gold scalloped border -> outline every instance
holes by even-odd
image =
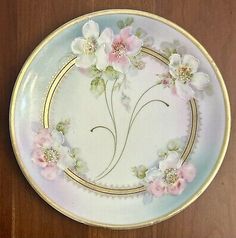
[[[189,33],[179,26],[172,22],[166,19],[151,13],[137,10],[123,9],[110,9],[108,10],[103,10],[87,14],[74,19],[66,23],[58,28],[43,40],[34,50],[28,58],[22,68],[18,76],[12,93],[9,116],[9,123],[10,135],[15,156],[18,163],[26,179],[41,198],[58,211],[74,220],[85,224],[118,229],[129,229],[145,227],[165,220],[177,214],[194,202],[206,189],[212,181],[217,173],[224,159],[230,136],[231,121],[230,104],[228,94],[223,78],[219,70],[214,61],[203,46]],[[130,224],[125,223],[121,224],[107,223],[87,219],[69,211],[50,199],[38,185],[30,175],[21,159],[21,155],[16,138],[15,125],[15,112],[18,95],[22,82],[27,71],[32,62],[44,46],[59,34],[67,28],[75,24],[93,17],[107,15],[111,15],[113,14],[123,14],[141,16],[158,21],[171,27],[189,39],[203,54],[211,65],[216,75],[222,91],[224,99],[225,113],[225,130],[222,145],[218,157],[214,166],[203,184],[198,188],[194,194],[193,194],[180,205],[173,210],[166,213],[156,218],[150,219],[142,222],[138,222]]]
[[[94,182],[88,181],[80,176],[74,173],[69,168],[64,171],[67,176],[68,176],[74,181],[85,187],[94,191],[106,194],[115,195],[128,195],[140,193],[145,191],[146,189],[144,185],[136,187],[128,188],[112,188],[99,185]],[[68,63],[64,65],[58,73],[57,73],[50,86],[46,97],[43,109],[43,128],[49,128],[50,118],[50,110],[53,98],[58,86],[66,74],[72,69],[75,64],[76,58],[72,58]],[[196,104],[195,99],[191,99],[189,103],[191,110],[191,125],[190,134],[184,150],[181,156],[182,162],[186,161],[193,147],[196,137],[198,125],[198,113]],[[143,46],[141,52],[152,57],[161,61],[168,66],[169,61],[164,56],[152,49]]]

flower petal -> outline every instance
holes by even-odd
[[[53,144],[58,145],[60,145],[64,143],[64,137],[62,133],[57,131],[58,130],[53,130],[51,133],[52,138],[53,142]]]
[[[79,37],[75,39],[74,39],[71,44],[71,49],[74,54],[82,54],[83,52],[83,47],[86,41],[86,40],[80,37]]]
[[[177,152],[172,152],[168,154],[167,158],[164,159],[159,162],[159,169],[163,172],[167,169],[174,168],[172,169],[177,169],[179,166],[179,160],[180,162],[179,156]]]
[[[127,51],[127,55],[136,55],[141,49],[143,43],[142,40],[137,37],[133,35],[131,36],[127,39],[125,43],[126,43]]]
[[[123,55],[112,62],[112,65],[115,70],[120,72],[123,73],[127,72],[129,68],[130,64],[130,61],[128,57],[124,55]]]
[[[196,168],[190,163],[187,163],[183,164],[180,170],[181,172],[181,174],[183,178],[184,179],[188,182],[192,182],[196,175]]]
[[[178,54],[172,54],[169,58],[169,72],[173,77],[174,78],[178,78],[178,74],[177,71],[179,67],[181,64],[181,56]]]
[[[109,63],[109,60],[108,55],[105,51],[105,44],[102,44],[97,50],[95,54],[96,54],[96,65],[97,69],[101,70],[105,70]]]
[[[37,166],[42,167],[43,167],[43,168],[47,166],[48,164],[44,157],[44,154],[42,149],[34,149],[32,153],[32,160]]]
[[[158,178],[161,178],[162,176],[162,174],[160,170],[155,167],[148,169],[148,171],[146,173],[145,181],[147,182],[151,182]]]
[[[197,71],[199,64],[199,60],[193,56],[191,55],[184,55],[182,60],[182,64],[185,65],[189,66],[191,68],[192,72],[193,73],[197,72]]]
[[[97,41],[99,45],[104,44],[105,44],[107,45],[105,46],[110,48],[113,40],[113,33],[112,29],[108,28],[105,28],[101,34]]]
[[[84,24],[82,30],[83,36],[87,39],[92,37],[93,38],[97,39],[99,35],[99,27],[98,23],[94,22],[96,21],[90,20]]]
[[[202,72],[198,72],[194,74],[191,81],[191,85],[192,85],[198,90],[204,90],[208,85],[210,80],[209,79],[209,75]]]
[[[179,67],[181,63],[181,56],[178,54],[172,54],[169,59],[169,67],[175,68],[175,69]]]
[[[79,56],[78,56],[75,62],[75,64],[76,66],[81,68],[85,68],[85,69],[90,67],[91,66],[96,63],[96,59],[95,55],[81,55]]]
[[[41,175],[45,178],[49,180],[54,180],[57,176],[59,173],[58,168],[55,166],[49,166],[45,168],[41,171]]]
[[[132,35],[132,28],[133,27],[129,26],[124,28],[120,31],[120,34],[119,34],[122,40],[124,41],[128,40],[126,39]]]
[[[180,195],[184,190],[186,186],[186,183],[184,179],[180,178],[176,181],[176,183],[168,187],[168,192],[173,195]]]
[[[185,84],[176,80],[175,83],[176,94],[181,98],[185,100],[189,100],[193,98],[195,94],[195,93],[191,87],[187,84]]]
[[[152,194],[156,197],[160,197],[165,194],[166,190],[166,187],[163,181],[161,180],[156,180],[154,181],[148,185],[147,190],[148,192]]]
[[[74,159],[70,156],[70,150],[69,148],[65,146],[61,146],[60,149],[60,158],[58,162],[57,161],[57,166],[61,169],[63,170],[69,168],[70,168],[75,165]]]

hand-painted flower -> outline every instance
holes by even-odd
[[[137,55],[141,49],[142,44],[142,40],[133,34],[132,33],[132,27],[129,26],[122,29],[119,34],[115,36],[113,41],[112,44],[112,48],[109,54],[109,61],[113,68],[118,71],[123,73],[127,72],[128,69],[131,63],[129,57]]]
[[[196,92],[196,91],[200,91],[204,90],[207,86],[209,82],[209,76],[203,72],[199,72],[197,71],[199,66],[199,60],[194,57],[195,56],[189,55],[185,55],[181,56],[178,54],[172,54],[169,59],[170,63],[169,64],[169,72],[174,82],[174,89],[173,91],[180,97],[186,100],[188,100],[194,97]]]
[[[32,153],[32,159],[35,164],[43,168],[41,174],[46,178],[50,180],[55,178],[59,171],[59,169],[65,169],[74,165],[74,161],[70,156],[70,150],[67,146],[62,145],[64,141],[64,138],[62,133],[55,130],[47,129],[42,129],[36,134],[34,142],[34,147]]]
[[[196,174],[196,169],[192,164],[188,163],[181,166],[181,160],[177,152],[169,152],[168,156],[164,159],[159,162],[159,168],[152,168],[147,171],[147,176],[146,181],[148,182],[147,191],[153,195],[159,197],[165,194],[179,195],[184,191],[187,182],[192,182]]]
[[[100,70],[104,70],[108,65],[108,52],[110,51],[113,37],[113,31],[109,28],[104,29],[100,35],[99,29],[99,25],[92,20],[90,20],[84,24],[82,29],[83,37],[79,37],[73,40],[71,46],[72,52],[77,55],[76,63],[75,63],[77,67],[86,69],[94,65]]]

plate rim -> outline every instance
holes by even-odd
[[[38,195],[49,205],[64,215],[74,220],[87,225],[97,226],[115,229],[130,229],[139,228],[155,224],[165,220],[177,214],[186,208],[196,200],[208,187],[216,175],[224,159],[229,142],[231,123],[230,103],[228,93],[222,76],[214,61],[206,50],[190,33],[171,21],[157,15],[143,11],[127,9],[110,9],[106,10],[96,11],[75,18],[67,22],[59,27],[43,39],[27,58],[19,73],[14,86],[11,97],[9,115],[9,123],[10,137],[14,154],[17,162],[23,174],[28,182]],[[175,209],[164,215],[153,219],[142,222],[130,224],[118,224],[120,225],[106,223],[102,223],[87,219],[74,214],[57,204],[49,198],[47,196],[40,188],[27,171],[21,159],[20,152],[17,146],[15,135],[14,122],[16,100],[21,83],[29,66],[36,56],[45,45],[58,34],[68,27],[87,18],[104,15],[111,15],[114,14],[128,14],[141,16],[160,21],[161,22],[173,28],[177,31],[181,33],[200,49],[202,53],[206,58],[212,67],[217,77],[223,94],[225,111],[225,126],[224,137],[220,152],[213,168],[205,181],[195,193],[184,203]]]

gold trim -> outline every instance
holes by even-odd
[[[145,185],[137,187],[120,189],[121,188],[110,188],[98,185],[96,183],[85,180],[68,169],[65,169],[65,173],[76,182],[87,188],[101,193],[113,195],[128,195],[140,193],[146,191]],[[55,77],[50,86],[46,97],[43,112],[43,128],[49,128],[50,118],[49,120],[50,113],[50,109],[52,102],[54,94],[56,91],[59,84],[65,75],[75,64],[76,58],[72,58],[58,73]],[[184,150],[181,156],[183,162],[186,161],[193,147],[196,136],[198,124],[198,116],[196,103],[194,99],[189,102],[191,110],[191,128],[189,137]],[[168,66],[169,60],[164,57],[160,54],[154,50],[146,47],[142,47],[142,52],[161,61]]]
[[[177,25],[175,23],[153,14],[141,11],[125,9],[111,9],[109,10],[104,10],[87,14],[72,20],[58,28],[42,41],[31,54],[20,71],[13,90],[10,107],[9,120],[10,133],[13,149],[18,163],[25,177],[37,193],[50,205],[63,214],[75,220],[86,224],[112,228],[115,229],[127,229],[144,227],[159,222],[163,221],[175,215],[184,209],[197,199],[205,190],[209,185],[215,176],[223,161],[228,144],[230,135],[231,119],[229,98],[224,81],[219,70],[211,57],[204,48],[193,36]],[[220,84],[224,98],[224,103],[226,112],[225,115],[225,129],[224,138],[219,156],[214,167],[205,182],[198,190],[195,194],[194,194],[180,206],[174,210],[160,217],[143,222],[132,224],[121,224],[117,225],[95,222],[78,216],[66,210],[48,198],[36,183],[34,182],[24,166],[20,154],[15,135],[15,110],[17,97],[20,86],[26,72],[32,61],[43,47],[58,34],[68,27],[78,22],[97,16],[105,15],[109,15],[111,14],[131,14],[145,17],[159,21],[175,29],[193,42],[198,47],[208,60],[214,70]]]
[[[69,169],[68,168],[65,172],[70,178],[87,188],[92,190],[96,192],[103,193],[109,195],[115,195],[119,196],[126,195],[130,195],[139,193],[145,191],[145,187],[143,185],[133,188],[119,188],[114,189],[98,185],[94,183],[88,181],[82,178],[77,175],[72,171]]]

